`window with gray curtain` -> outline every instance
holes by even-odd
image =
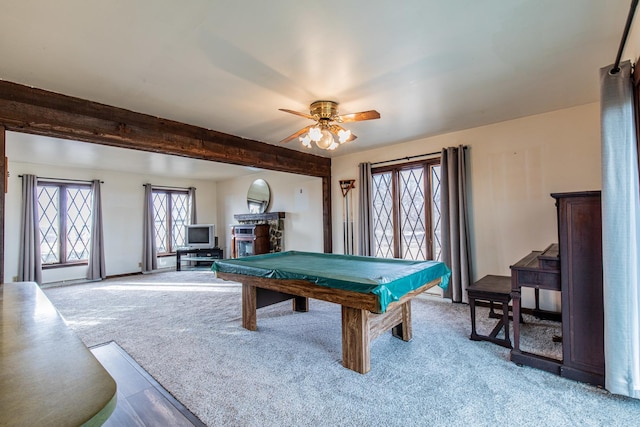
[[[154,188],[152,192],[154,225],[155,229],[155,241],[158,255],[175,253],[177,247],[185,246],[185,226],[191,223],[191,212],[189,200],[189,190],[166,189]]]
[[[153,203],[152,185],[147,183],[143,185],[144,189],[143,210],[143,230],[142,237],[143,241],[141,269],[144,272],[150,272],[157,269],[157,252],[155,238]]]
[[[359,175],[358,180],[360,184],[360,190],[358,193],[358,203],[359,219],[358,223],[359,255],[366,256],[372,256],[374,252],[373,241],[373,231],[372,226],[373,222],[372,213],[372,190],[371,163],[366,162],[358,164]]]
[[[197,224],[197,217],[196,194],[196,188],[190,187],[188,190],[188,195],[189,215],[188,213],[189,220],[189,224]]]
[[[37,195],[39,214],[38,218],[41,246],[41,260],[43,268],[62,265],[84,264],[88,262],[91,239],[92,213],[92,192],[90,184],[38,180]]]
[[[600,72],[602,155],[602,234],[604,317],[605,388],[613,393],[640,399],[640,297],[638,291],[640,287],[640,270],[637,265],[640,255],[640,212],[637,129],[634,120],[632,66],[628,60],[620,64],[620,70],[616,73],[611,72],[612,66],[603,67]]]
[[[18,281],[34,281],[38,283],[42,283],[41,253],[40,234],[38,224],[39,213],[37,195],[37,177],[34,175],[26,174],[22,176],[22,201],[21,224],[19,250]]]
[[[419,161],[375,168],[371,170],[372,180],[371,190],[372,196],[372,212],[374,251],[373,256],[379,257],[421,260],[439,260],[441,255],[440,222],[440,158]]]
[[[451,270],[450,284],[444,293],[445,298],[450,298],[454,302],[468,303],[468,299],[466,289],[473,283],[472,274],[472,266],[469,223],[469,215],[467,197],[467,160],[465,146],[443,148],[441,155],[441,214],[442,230],[441,234],[442,250],[442,260]]]
[[[104,248],[104,239],[102,213],[101,180],[93,180],[91,185],[92,195],[92,210],[91,235],[89,255],[87,273],[86,277],[90,280],[97,280],[106,278],[106,266]]]

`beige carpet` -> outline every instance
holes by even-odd
[[[338,305],[312,300],[309,313],[292,313],[289,302],[259,310],[257,333],[241,328],[241,286],[216,280],[209,270],[141,275],[93,283],[45,289],[46,294],[88,346],[115,340],[164,387],[209,426],[342,425],[417,425],[618,426],[638,425],[640,401],[614,396],[603,390],[527,367],[519,367],[509,361],[509,351],[492,343],[469,341],[470,326],[468,306],[423,298],[415,299],[413,305],[413,340],[407,343],[385,334],[372,344],[371,372],[363,376],[341,366],[340,309]],[[479,311],[479,326],[489,331],[496,320],[486,318],[486,309]],[[548,351],[557,351],[554,344],[546,343]]]

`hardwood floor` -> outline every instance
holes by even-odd
[[[120,347],[114,341],[90,348],[92,352],[114,379],[117,384],[117,405],[113,413],[103,425],[108,427],[141,426],[204,426],[202,422],[171,395],[140,366]]]

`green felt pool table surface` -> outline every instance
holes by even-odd
[[[325,287],[376,295],[380,304],[380,309],[383,313],[389,304],[398,300],[408,293],[435,279],[440,279],[440,287],[447,288],[451,270],[443,263],[436,261],[420,261],[332,254],[292,251],[241,258],[216,261],[211,268],[217,272],[239,274],[274,279],[294,279],[303,280]]]

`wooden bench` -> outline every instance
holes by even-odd
[[[469,301],[470,309],[472,330],[470,339],[476,341],[489,341],[507,348],[512,348],[509,332],[509,303],[511,299],[511,277],[507,276],[487,275],[476,282],[467,289]],[[488,301],[490,305],[490,310],[489,317],[498,318],[500,319],[492,331],[489,335],[481,335],[476,332],[476,300]],[[493,302],[502,304],[502,314],[500,315],[494,312]],[[497,335],[504,328],[504,338],[498,338]]]

